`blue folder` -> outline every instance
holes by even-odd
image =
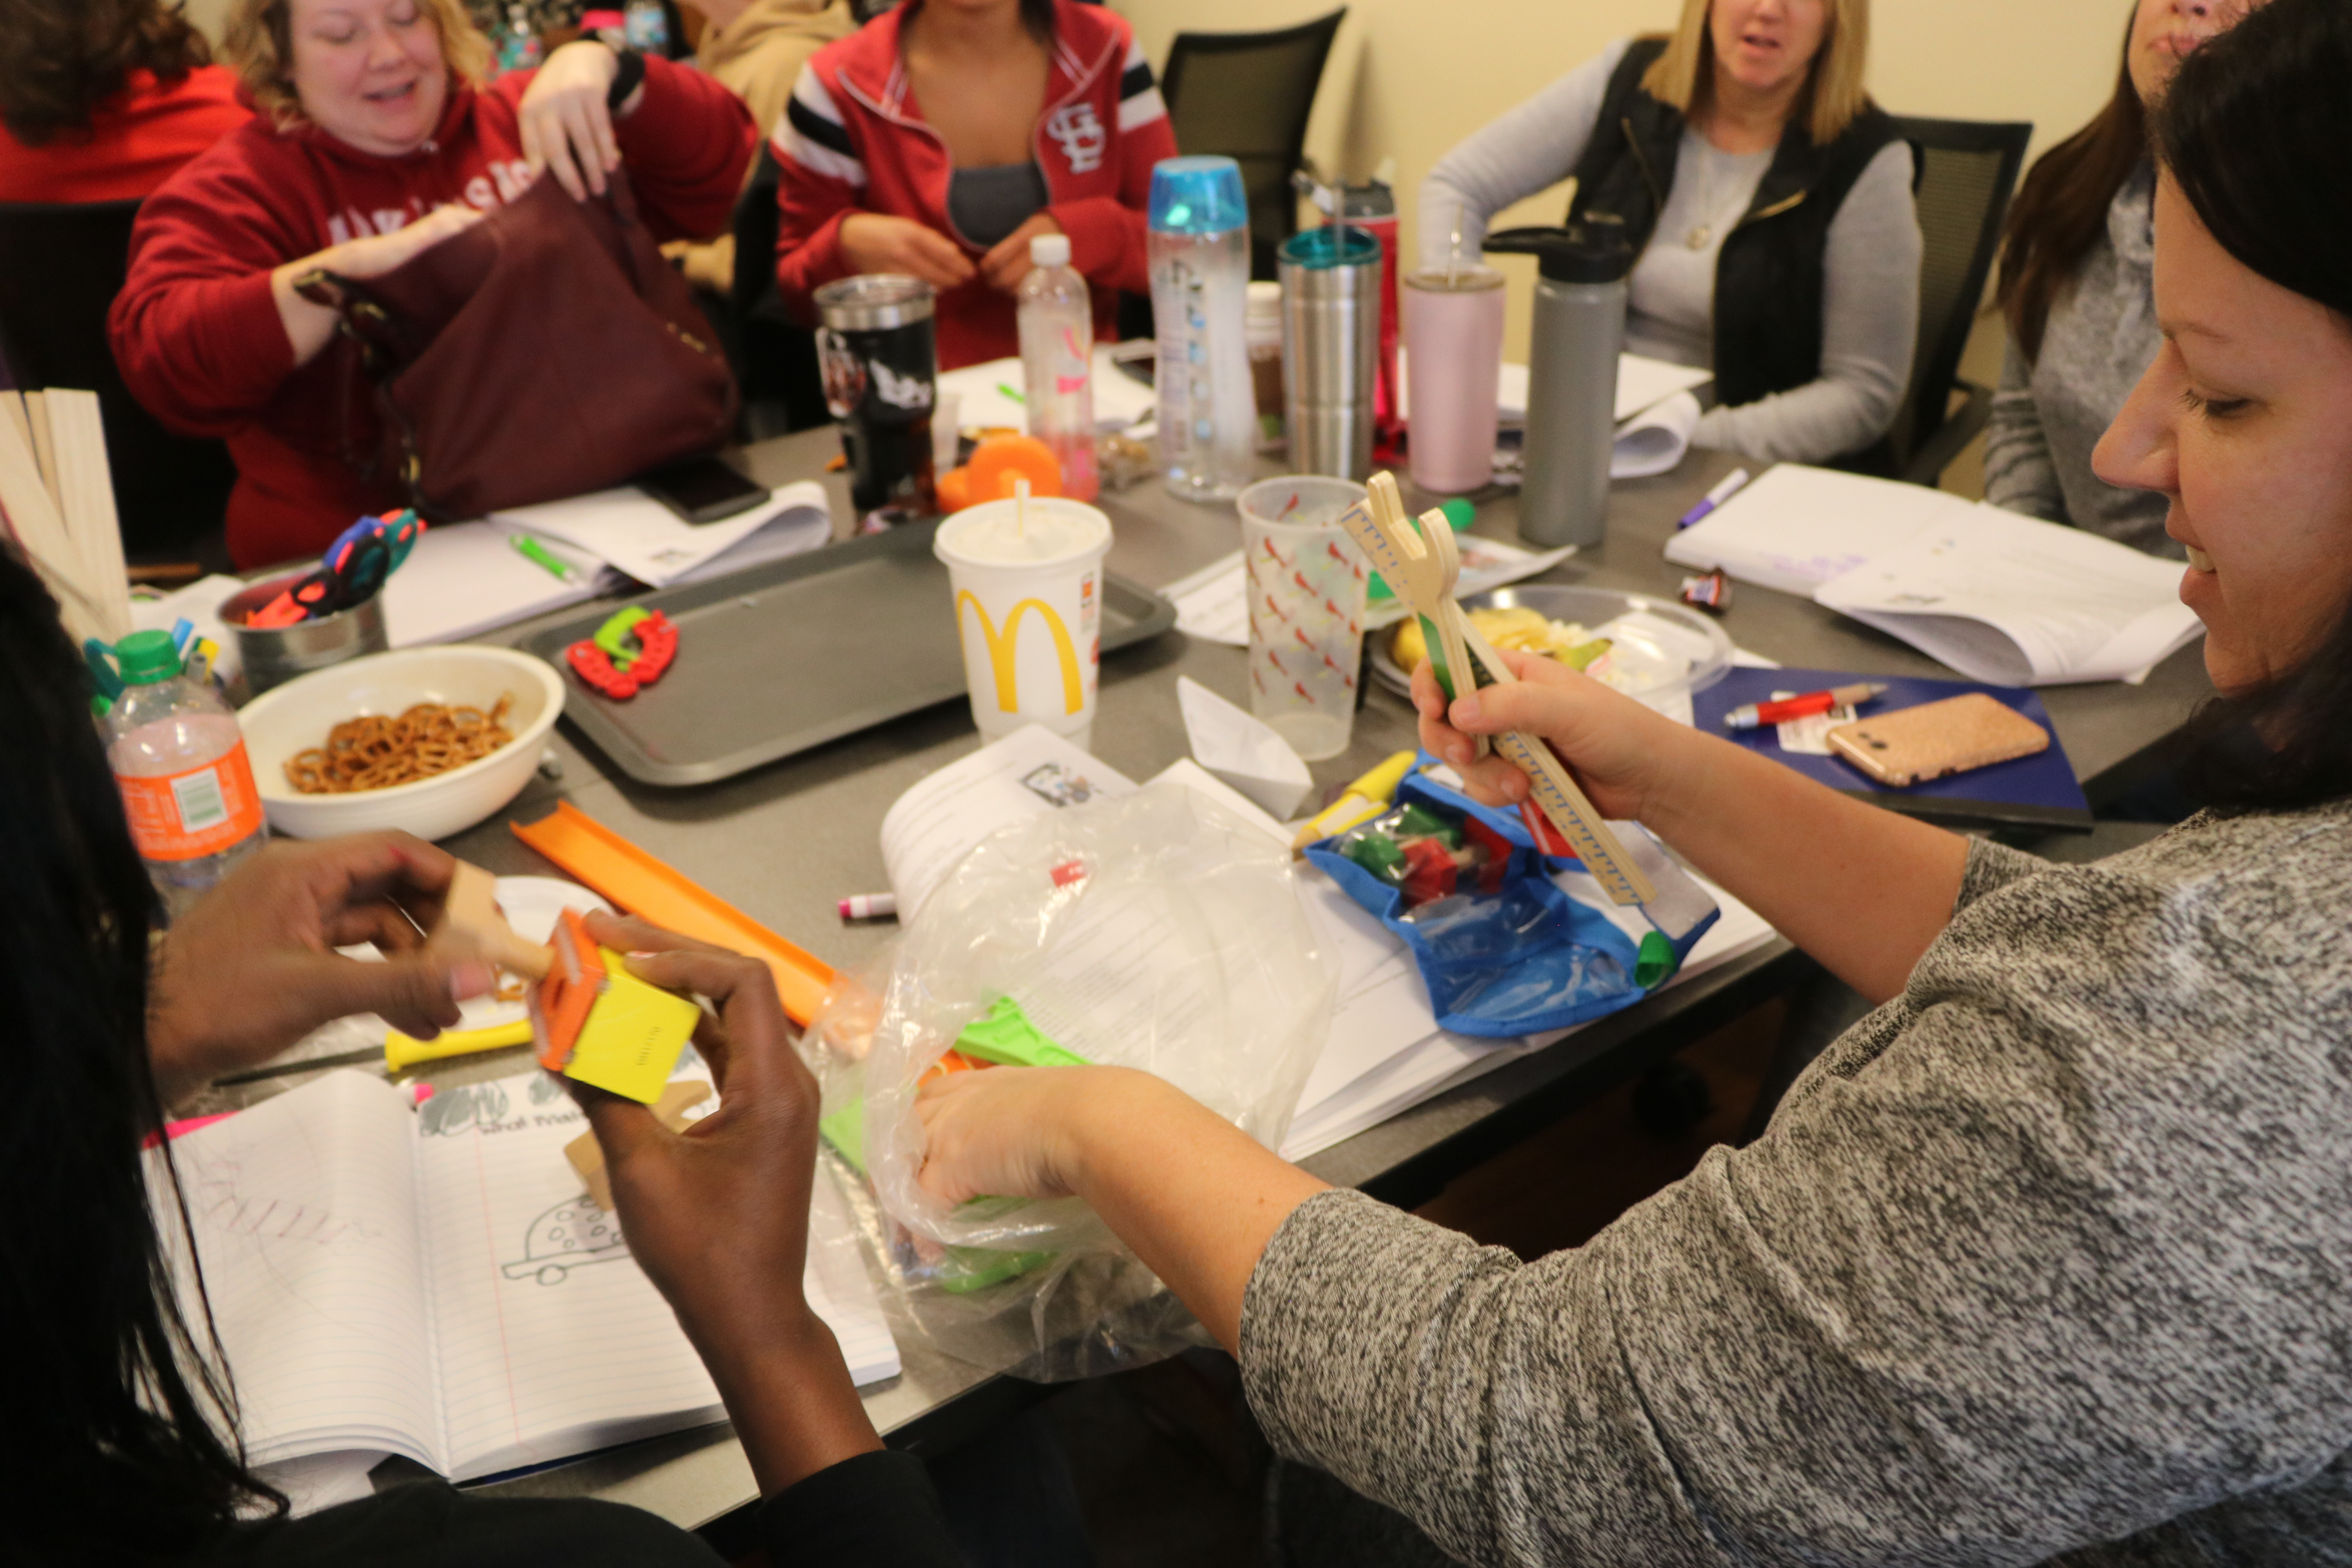
[[[1996,826],[2020,825],[2089,831],[2095,819],[2040,698],[2032,689],[1956,680],[1863,675],[1819,669],[1733,668],[1717,684],[1693,696],[1696,726],[1707,733],[1723,735],[1833,788],[1909,815],[1952,823]],[[2051,745],[2041,753],[1900,788],[1881,784],[1839,757],[1785,752],[1778,744],[1775,725],[1738,732],[1724,730],[1723,715],[1747,703],[1769,701],[1776,692],[1800,693],[1822,690],[1864,679],[1885,682],[1886,693],[1859,711],[1868,718],[1971,692],[1987,693],[2052,733]]]

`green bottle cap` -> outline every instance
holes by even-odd
[[[121,678],[126,685],[149,684],[175,679],[183,672],[179,651],[169,633],[160,630],[148,630],[131,633],[114,647]]]

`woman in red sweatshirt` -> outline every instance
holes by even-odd
[[[948,369],[1019,353],[1013,294],[1029,269],[1029,240],[1038,233],[1066,232],[1075,266],[1092,284],[1097,336],[1112,334],[1118,290],[1147,291],[1145,212],[1151,165],[1178,153],[1162,100],[1128,21],[1103,8],[1069,0],[911,0],[818,53],[803,69],[772,142],[785,174],[780,184],[779,285],[786,308],[814,325],[815,288],[846,275],[878,272],[910,273],[940,289],[936,316],[940,364]]]
[[[318,552],[357,516],[397,502],[388,477],[367,482],[343,455],[376,449],[372,401],[352,355],[329,350],[336,315],[294,293],[293,279],[319,267],[360,279],[382,275],[516,196],[544,169],[580,198],[625,158],[643,216],[660,238],[705,237],[726,227],[756,136],[742,103],[698,73],[586,41],[560,48],[542,68],[479,86],[489,51],[458,0],[236,0],[225,44],[260,113],[148,198],[133,234],[129,278],[110,318],[115,354],[131,390],[164,423],[190,434],[226,437],[240,471],[226,518],[230,554],[247,568]]]

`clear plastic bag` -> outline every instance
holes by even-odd
[[[1013,1007],[1051,1046],[1089,1063],[1134,1067],[1164,1078],[1270,1148],[1277,1146],[1328,1029],[1338,973],[1297,893],[1297,868],[1282,845],[1212,801],[1172,783],[1063,809],[1006,829],[975,847],[928,900],[889,952],[868,974],[839,984],[803,1045],[823,1085],[829,1154],[863,1179],[843,1184],[897,1303],[899,1327],[963,1359],[1051,1382],[1150,1362],[1205,1340],[1189,1314],[1077,1199],[1043,1203],[985,1197],[950,1209],[918,1184],[924,1135],[913,1106],[919,1082],[964,1037],[963,1055],[982,1050]]]

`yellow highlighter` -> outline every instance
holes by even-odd
[[[429,1041],[417,1039],[395,1030],[388,1031],[385,1042],[385,1056],[388,1071],[396,1075],[417,1063],[533,1043],[531,1022],[526,1017],[505,1025],[468,1031],[445,1031]]]
[[[1345,831],[1379,815],[1388,808],[1418,754],[1413,749],[1396,752],[1353,782],[1339,800],[1308,821],[1293,839],[1292,851],[1296,857],[1309,844]]]

